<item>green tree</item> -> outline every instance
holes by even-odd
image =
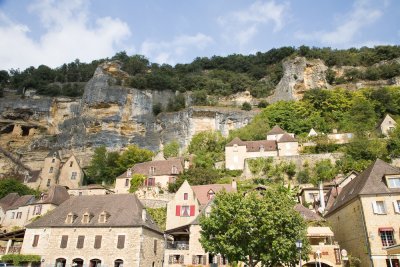
[[[87,169],[86,173],[89,178],[89,182],[93,182],[98,183],[106,182],[108,184],[112,184],[119,173],[117,161],[118,161],[119,155],[117,152],[107,152],[106,146],[96,147],[90,163]]]
[[[205,132],[200,132],[194,135],[188,147],[188,152],[195,155],[194,163],[196,167],[205,167],[212,168],[215,162],[220,161],[224,159],[224,152],[225,148],[226,140],[220,132],[204,131]]]
[[[180,187],[186,179],[191,185],[196,185],[213,184],[217,182],[222,176],[220,172],[217,170],[209,168],[199,167],[195,167],[197,168],[191,168],[178,176],[178,177],[174,183],[169,183],[168,186],[168,191],[171,192],[176,192]]]
[[[20,196],[25,195],[34,195],[38,196],[39,192],[32,189],[15,179],[7,178],[9,179],[4,179],[0,180],[0,198],[2,198],[8,194],[11,193],[18,193]]]
[[[329,159],[324,159],[319,161],[315,163],[314,171],[313,184],[317,184],[320,182],[324,182],[332,180],[338,173],[338,172],[334,164],[333,165]]]
[[[201,229],[201,235],[200,242],[205,250],[213,254],[218,254],[225,255],[232,261],[241,261],[251,267],[255,266],[259,263],[263,266],[291,265],[298,261],[298,254],[295,244],[296,240],[302,239],[304,245],[302,254],[305,259],[310,250],[306,235],[306,224],[298,212],[293,209],[295,203],[292,197],[287,193],[287,189],[280,187],[269,187],[262,196],[254,192],[248,194],[244,197],[239,193],[228,193],[224,192],[218,193],[214,200],[211,212],[209,216],[202,216],[200,220]]]
[[[150,215],[154,220],[160,228],[161,230],[165,230],[166,228],[167,210],[166,206],[161,208],[146,208],[146,209]]]
[[[171,142],[166,144],[163,149],[164,156],[165,158],[176,157],[179,155],[179,143],[175,140]]]
[[[146,179],[146,176],[141,174],[133,174],[131,179],[130,184],[129,192],[131,193],[135,193],[143,183]]]
[[[251,104],[248,102],[244,102],[242,105],[241,109],[246,111],[250,111],[252,108]]]
[[[146,149],[142,149],[135,145],[129,145],[125,150],[120,156],[117,161],[118,166],[119,170],[120,173],[124,172],[127,168],[132,167],[134,164],[143,162],[150,161],[154,155],[155,154],[151,151]]]
[[[390,157],[393,158],[400,157],[400,127],[398,126],[390,133],[389,138],[387,145],[387,147]]]

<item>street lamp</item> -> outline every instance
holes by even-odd
[[[299,252],[300,256],[299,257],[299,266],[302,267],[302,256],[301,252],[302,248],[303,245],[302,240],[297,240],[296,243],[296,247]]]

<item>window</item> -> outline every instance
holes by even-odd
[[[51,181],[51,179],[48,179],[47,183],[47,187],[50,187]]]
[[[127,177],[130,177],[132,174],[131,168],[128,168],[127,171]]]
[[[171,173],[174,174],[178,174],[178,170],[176,166],[175,165],[173,166],[172,167]]]
[[[157,239],[153,240],[153,250],[154,254],[157,254],[157,240],[155,240]]]
[[[99,223],[106,223],[109,216],[109,214],[105,211],[103,211],[99,216]]]
[[[66,221],[66,223],[71,224],[72,224],[77,216],[73,213],[69,213],[67,216]]]
[[[400,213],[400,200],[395,201],[393,202],[394,208],[395,213]]]
[[[69,165],[69,167],[72,167],[73,165],[73,161],[71,161]]]
[[[119,259],[117,259],[116,261],[115,259],[114,266],[115,267],[123,267],[123,260]]]
[[[389,267],[400,267],[400,263],[399,259],[386,259],[386,266]]]
[[[388,178],[388,187],[391,188],[400,188],[400,178]]]
[[[181,217],[186,217],[190,216],[189,213],[190,215],[189,211],[190,213],[190,207],[188,206],[182,206],[181,211]]]
[[[41,214],[42,206],[43,205],[37,205],[35,207],[34,206],[33,215],[40,215]]]
[[[376,214],[386,214],[386,209],[384,201],[374,201],[373,203],[372,201],[373,208],[373,212]]]
[[[84,245],[85,236],[81,235],[79,235],[77,240],[77,244],[76,248],[81,249],[85,246]]]
[[[38,246],[39,236],[40,235],[34,235],[32,246],[33,247],[37,247]]]
[[[169,255],[169,261],[168,259],[169,264],[183,264],[184,262],[184,255]]]
[[[11,217],[11,219],[14,219],[15,217],[15,212],[12,212]]]
[[[264,152],[265,149],[263,145],[262,144],[259,148],[260,153],[261,152]]]
[[[60,248],[66,248],[67,246],[68,240],[68,236],[66,235],[62,235],[61,241]]]
[[[184,200],[188,200],[188,193],[184,193]]]
[[[54,163],[55,162],[55,158],[53,158],[51,162]]]
[[[130,183],[130,180],[129,179],[125,179],[125,187],[129,187]]]
[[[238,150],[238,145],[236,144],[234,144],[233,148],[233,152],[237,152]]]
[[[16,217],[16,219],[21,219],[22,215],[22,212],[17,212]]]
[[[192,258],[192,264],[197,265],[206,265],[206,256],[204,255],[193,255]]]
[[[395,244],[393,232],[393,229],[387,228],[385,228],[380,230],[380,235],[383,247],[391,246]]]
[[[72,172],[71,176],[71,180],[76,180],[77,174],[77,172]]]
[[[153,165],[152,167],[150,167],[149,173],[153,175],[155,174],[156,169]]]
[[[94,248],[96,249],[100,249],[101,247],[102,236],[100,235],[96,235],[95,238]]]
[[[155,186],[155,178],[149,177],[151,178],[147,178],[146,181],[146,185],[149,186]]]
[[[49,173],[53,173],[54,168],[52,167],[50,167],[49,172]]]
[[[118,235],[117,248],[119,249],[123,249],[125,244],[125,235]]]
[[[210,190],[209,191],[207,194],[207,196],[208,200],[209,200],[213,199],[215,195],[214,191]]]
[[[83,216],[82,219],[82,223],[88,224],[90,221],[90,217],[91,217],[89,213],[86,212]]]

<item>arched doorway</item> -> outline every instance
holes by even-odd
[[[320,267],[318,266],[325,267],[332,267],[331,265],[321,262],[319,266],[319,263],[317,262],[309,262],[306,264],[302,266],[307,267],[313,267],[317,266]]]
[[[66,259],[64,258],[57,258],[56,260],[55,267],[66,267]]]
[[[101,260],[97,259],[94,259],[90,260],[90,262],[89,267],[101,267]]]
[[[72,260],[72,267],[83,267],[83,263],[84,263],[83,259],[77,258],[76,258]]]
[[[116,261],[115,259],[114,266],[115,267],[123,267],[123,260],[119,259],[117,259]]]

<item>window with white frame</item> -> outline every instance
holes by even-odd
[[[373,210],[374,214],[386,214],[386,209],[385,202],[383,201],[374,201],[372,202]]]
[[[391,188],[400,188],[400,177],[396,177],[398,178],[387,178],[388,183],[388,187]]]
[[[394,209],[395,213],[400,214],[400,200],[397,200],[393,202]]]
[[[184,217],[189,217],[190,215],[190,206],[185,206],[187,205],[181,207],[181,216]]]
[[[380,235],[382,243],[382,246],[385,247],[394,245],[395,243],[394,237],[393,230],[392,230],[386,229],[388,230],[382,230],[380,231]]]
[[[77,174],[77,172],[72,172],[71,176],[71,180],[76,180]]]

